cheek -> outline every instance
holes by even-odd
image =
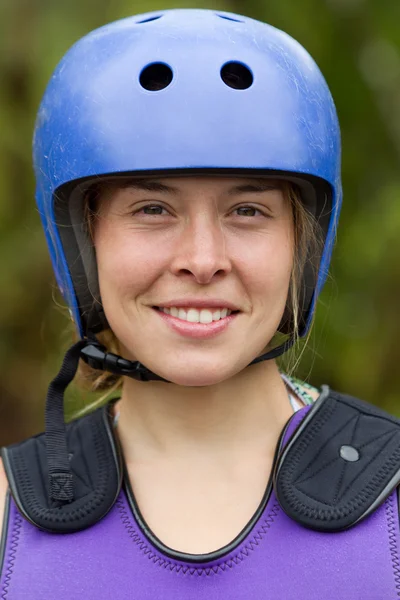
[[[246,243],[241,245],[239,254],[236,250],[235,261],[238,266],[244,286],[252,296],[252,304],[269,304],[278,303],[279,307],[285,305],[293,264],[293,243],[291,231],[277,229],[248,239]]]
[[[113,223],[104,223],[96,233],[95,244],[98,269],[100,292],[105,308],[109,301],[121,300],[125,297],[133,298],[145,290],[157,279],[164,268],[166,256],[163,246],[133,232],[127,228],[113,227]]]

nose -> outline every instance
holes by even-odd
[[[177,242],[177,247],[171,267],[174,274],[179,276],[186,275],[192,276],[196,282],[203,285],[211,282],[213,278],[225,275],[231,271],[231,264],[226,252],[226,241],[221,224],[214,215],[203,213],[187,220],[183,227],[182,232]]]

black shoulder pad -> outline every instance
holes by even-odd
[[[105,406],[84,417],[67,424],[67,443],[73,476],[74,500],[66,505],[50,504],[48,492],[48,475],[45,448],[45,437],[44,433],[2,449],[2,456],[12,495],[20,511],[32,524],[45,531],[63,533],[77,531],[91,526],[101,519],[112,507],[120,491],[122,480],[121,455],[113,434],[109,413],[109,407]]]
[[[278,458],[274,476],[274,488],[278,501],[288,516],[305,526],[315,530],[328,532],[344,530],[354,525],[374,511],[398,485],[400,480],[400,421],[374,406],[352,397],[334,392],[325,386],[321,397],[309,411]]]

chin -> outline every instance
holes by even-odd
[[[170,377],[168,379],[170,382],[183,387],[208,387],[219,384],[227,378],[219,376],[204,376],[199,377],[198,374],[194,374],[191,377],[189,373],[184,376]]]
[[[186,361],[183,366],[182,363],[176,364],[166,364],[165,362],[161,365],[151,364],[145,364],[149,369],[171,382],[177,385],[188,387],[203,387],[216,385],[234,376],[246,366],[234,369],[231,362],[229,365],[225,364],[216,365],[215,363],[211,364],[204,364],[204,361],[190,364]]]

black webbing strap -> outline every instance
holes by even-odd
[[[70,467],[66,439],[66,430],[64,418],[64,394],[65,390],[74,377],[77,371],[81,350],[87,344],[87,340],[80,340],[69,349],[66,354],[59,372],[49,385],[46,401],[45,416],[45,435],[49,480],[49,495],[51,501],[66,503],[72,502],[74,496],[72,472]]]
[[[271,360],[276,358],[280,356],[292,347],[295,342],[295,338],[296,337],[292,336],[283,343],[272,349],[260,356],[254,359],[248,366],[267,360]]]
[[[66,504],[74,501],[74,493],[73,478],[68,453],[66,438],[66,428],[64,418],[64,394],[67,387],[74,378],[78,368],[79,360],[81,358],[94,368],[108,371],[120,375],[125,375],[141,381],[157,380],[166,381],[150,371],[138,362],[131,362],[107,351],[97,340],[94,335],[90,335],[88,339],[80,340],[76,343],[66,352],[60,371],[49,385],[46,402],[45,417],[45,436],[49,483],[49,498],[51,502]]]

